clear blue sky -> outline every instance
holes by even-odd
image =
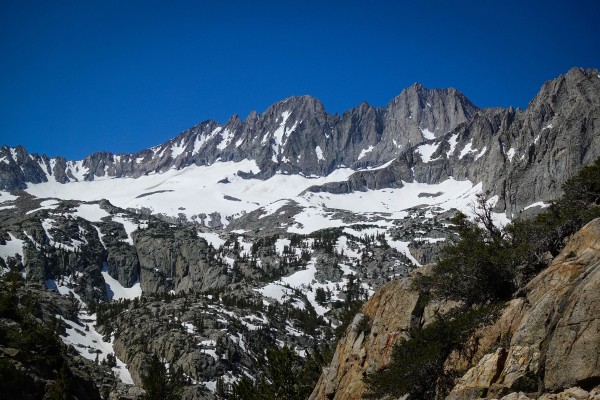
[[[1,0],[0,9],[0,144],[23,144],[29,151],[78,160],[95,151],[132,152],[163,142],[195,124],[210,118],[224,123],[234,113],[244,118],[252,110],[262,112],[272,103],[293,95],[309,94],[322,100],[328,111],[340,113],[364,101],[376,106],[384,106],[405,87],[417,81],[430,88],[456,87],[479,106],[526,106],[544,82],[575,66],[600,68],[600,1],[377,1],[263,1],[37,0]]]

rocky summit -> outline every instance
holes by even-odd
[[[15,398],[139,399],[144,398],[223,399],[346,399],[403,397],[464,399],[599,398],[599,384],[596,279],[598,235],[596,171],[591,168],[600,156],[600,71],[576,68],[546,83],[525,109],[479,109],[456,89],[429,89],[414,83],[381,109],[364,103],[340,115],[327,113],[320,101],[310,96],[290,97],[244,119],[234,116],[224,124],[206,120],[160,145],[131,154],[95,153],[79,161],[30,153],[24,147],[0,147],[0,390]],[[500,282],[506,282],[508,295],[457,296],[438,276],[463,282],[480,275],[454,271],[454,266],[471,265],[467,255],[454,264],[447,261],[463,240],[480,237],[470,248]],[[405,392],[383,391],[405,350],[426,348],[422,354],[442,354],[426,369],[433,392],[392,381]],[[426,379],[406,374],[416,383]],[[434,352],[426,343],[440,344]]]

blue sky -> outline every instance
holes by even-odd
[[[600,68],[600,3],[596,1],[396,1],[242,1],[60,0],[3,0],[0,4],[0,144],[23,145],[30,151],[77,160],[95,151],[134,152],[163,142],[206,118],[224,122],[234,113],[244,118],[252,109],[262,113],[270,104],[293,95],[309,94],[320,99],[330,113],[341,113],[363,101],[382,107],[415,81],[429,88],[456,87],[480,107],[513,105],[524,108],[546,80],[554,78],[574,66]]]

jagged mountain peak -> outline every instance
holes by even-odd
[[[303,95],[291,96],[285,99],[274,104],[274,106],[281,104],[289,105],[294,106],[300,104],[306,104],[321,105],[322,107],[322,102],[317,98],[307,94]]]
[[[450,131],[462,123],[467,121],[474,115],[478,108],[460,92],[454,89],[428,89],[420,84],[416,83],[404,90],[389,103],[386,108],[384,136],[393,137],[394,144],[402,151],[423,141],[439,137]]]
[[[479,109],[461,92],[454,88],[441,88],[429,89],[419,83],[415,83],[404,90],[397,96],[389,102],[387,108],[392,109],[406,105],[406,106],[419,107],[423,109],[429,107],[434,107],[435,103],[452,103],[456,102],[464,108],[464,112],[470,115]]]
[[[266,118],[270,118],[272,116],[279,118],[283,112],[300,117],[314,115],[325,115],[326,111],[322,102],[318,99],[309,95],[303,95],[299,96],[295,96],[289,97],[272,105],[261,115]]]
[[[404,89],[388,103],[388,106],[416,97],[423,101],[436,97],[456,97],[465,102],[471,103],[471,106],[477,108],[476,106],[472,104],[464,94],[455,88],[451,87],[447,88],[428,88],[417,81],[410,86]]]
[[[572,68],[566,73],[544,83],[540,91],[529,104],[528,108],[535,108],[541,103],[547,103],[552,106],[559,106],[563,103],[573,103],[577,101],[584,101],[590,103],[599,101],[595,95],[600,84],[600,72],[596,69]]]
[[[376,108],[366,101],[362,101],[355,109],[372,109]]]
[[[246,123],[250,123],[254,122],[259,118],[259,114],[254,110],[252,110],[248,115],[244,121]]]

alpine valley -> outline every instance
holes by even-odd
[[[341,115],[327,113],[320,101],[309,96],[291,97],[243,119],[234,115],[225,125],[208,119],[160,145],[131,154],[96,153],[77,161],[29,153],[24,147],[0,147],[0,392],[11,398],[139,399],[144,398],[217,399],[233,398],[322,399],[396,398],[368,387],[368,378],[392,363],[392,347],[415,328],[434,324],[438,315],[450,315],[461,301],[423,295],[410,283],[429,271],[457,235],[453,229],[458,211],[481,223],[481,206],[498,229],[515,220],[532,220],[564,194],[564,184],[600,157],[600,71],[576,68],[546,83],[525,109],[478,108],[456,89],[429,89],[415,83],[381,109],[363,103]],[[593,220],[580,232],[563,239],[565,251],[546,255],[544,268],[463,341],[467,344],[444,359],[448,391],[437,390],[452,399],[496,398],[528,399],[532,392],[549,399],[600,398],[600,319],[599,221]]]

